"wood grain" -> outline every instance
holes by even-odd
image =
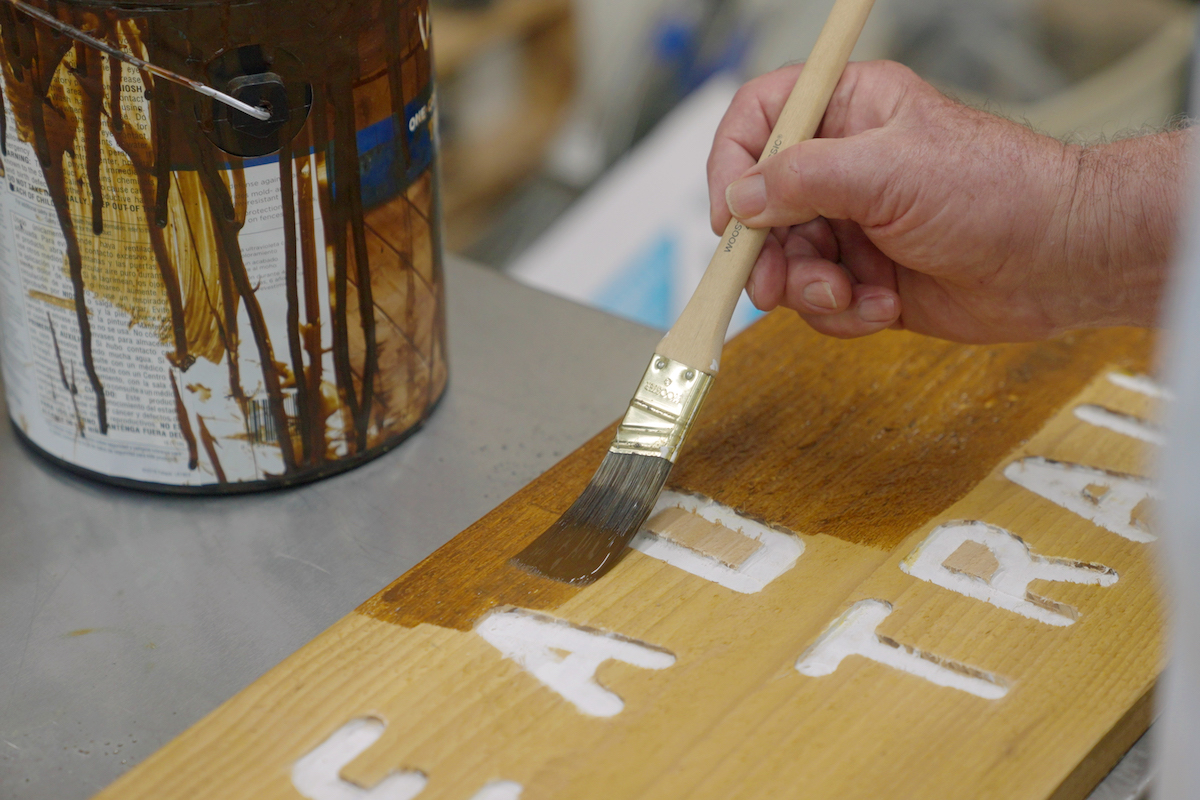
[[[761,543],[677,507],[670,507],[648,519],[643,529],[696,552],[715,559],[724,564],[735,569],[742,566],[750,556],[763,547]]]
[[[987,475],[996,462],[1030,436],[1106,364],[1142,372],[1147,366],[1151,338],[1144,331],[1114,330],[1077,333],[1049,343],[968,347],[890,331],[854,343],[818,336],[790,312],[771,314],[727,346],[727,369],[715,383],[667,487],[709,496],[749,517],[797,531],[825,534],[888,551],[919,525],[955,502]],[[575,594],[575,587],[535,577],[506,563],[570,506],[590,479],[611,442],[615,426],[604,431],[365,604],[360,612],[409,627],[422,622],[468,630],[485,610],[503,604],[549,610]],[[637,376],[612,376],[630,381],[631,395]]]
[[[1118,330],[1075,335],[1046,344],[967,348],[895,333],[849,343],[817,337],[789,314],[773,314],[731,343],[723,373],[671,480],[672,488],[711,496],[750,517],[792,532],[804,548],[797,561],[759,592],[745,595],[636,551],[585,590],[539,580],[505,563],[571,503],[603,455],[612,430],[597,437],[109,788],[102,797],[295,798],[291,766],[351,719],[370,715],[388,723],[381,738],[340,771],[342,779],[369,788],[394,769],[419,771],[429,778],[419,800],[467,800],[490,780],[517,781],[523,798],[1001,798],[1023,800],[1082,798],[1149,722],[1151,693],[1162,666],[1162,608],[1153,566],[1155,545],[1123,539],[1005,478],[1004,469],[1018,459],[1036,456],[1130,474],[1144,474],[1142,442],[1079,420],[1072,409],[1085,402],[1144,419],[1153,415],[1149,399],[1107,381],[1110,369],[1144,370],[1152,341],[1144,333]],[[957,520],[978,520],[1011,531],[1041,556],[1102,564],[1120,577],[1106,586],[1034,580],[1028,590],[1074,610],[1074,623],[1056,627],[913,577],[899,567],[932,530]],[[619,714],[591,717],[515,663],[473,629],[484,617],[513,607],[538,610],[586,631],[613,633],[673,654],[671,667],[648,669],[609,659],[594,677],[624,702]],[[1001,699],[987,700],[852,654],[823,678],[800,674],[795,665],[833,620],[861,599],[891,603],[892,611],[876,630],[880,637],[992,675],[1009,689]]]
[[[792,314],[773,314],[755,326],[755,334],[736,338],[726,349],[727,366],[713,388],[668,484],[674,488],[701,493],[755,518],[767,520],[792,530],[826,534],[873,547],[891,549],[916,526],[968,493],[1006,453],[1034,434],[1050,414],[1072,398],[1106,364],[1136,371],[1146,370],[1152,340],[1144,330],[1120,329],[1075,333],[1047,343],[966,347],[897,332],[885,332],[859,342],[818,337]]]

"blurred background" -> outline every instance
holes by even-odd
[[[709,231],[704,167],[713,132],[738,85],[757,74],[806,58],[833,0],[435,0],[433,25],[443,159],[443,201],[447,249],[506,272],[522,282],[657,328],[668,328],[699,279],[718,238]],[[1081,142],[1118,137],[1171,124],[1181,118],[1194,35],[1195,4],[1186,0],[878,0],[852,58],[898,60],[963,102],[1007,116],[1054,136]],[[756,314],[743,297],[733,330],[752,322]]]

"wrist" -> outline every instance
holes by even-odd
[[[1061,242],[1057,267],[1065,271],[1065,297],[1057,304],[1057,325],[1063,329],[1112,325],[1152,326],[1156,323],[1164,284],[1174,246],[1183,192],[1188,132],[1174,131],[1091,146],[1063,146]]]

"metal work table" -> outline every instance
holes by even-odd
[[[296,489],[224,498],[179,497],[132,492],[90,482],[55,468],[19,445],[6,421],[0,425],[0,799],[77,800],[96,792],[286,657],[620,415],[660,333],[518,285],[488,270],[451,258],[447,271],[451,383],[442,404],[425,427],[396,450],[353,471]],[[1093,800],[1124,800],[1139,796],[1147,771],[1144,739],[1094,793]]]

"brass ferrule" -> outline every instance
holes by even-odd
[[[641,454],[665,458],[673,463],[696,414],[713,381],[713,376],[655,353],[648,367],[613,440],[609,452]]]

